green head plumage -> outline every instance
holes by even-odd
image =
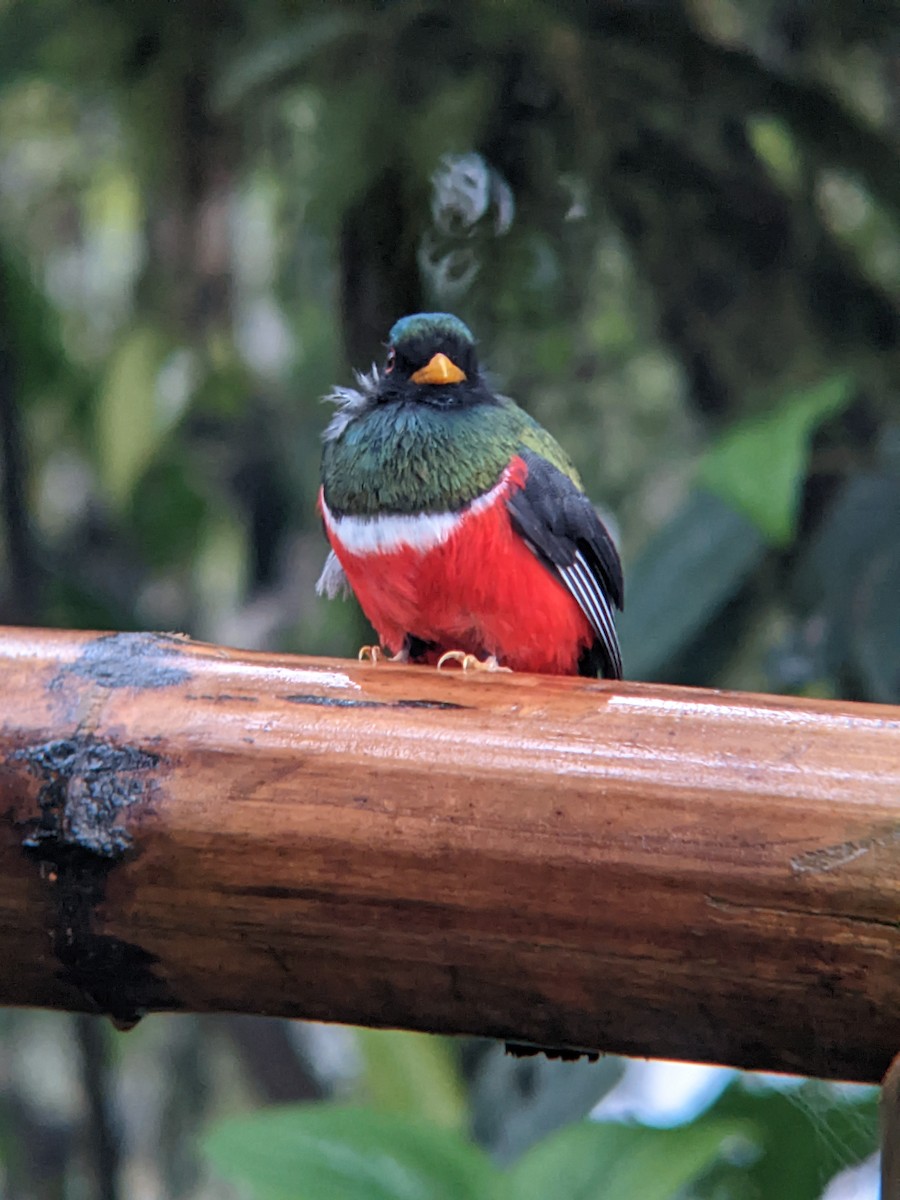
[[[474,347],[475,340],[469,328],[455,315],[442,312],[413,314],[399,319],[392,328],[389,334],[389,344],[394,347],[403,346],[414,340],[438,341],[447,337]]]
[[[395,323],[389,334],[389,348],[385,374],[394,376],[394,381],[430,385],[420,397],[427,402],[436,398],[434,385],[469,385],[468,391],[478,383],[478,367],[473,334],[461,320],[450,313],[422,313],[403,317]]]

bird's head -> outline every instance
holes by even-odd
[[[445,313],[424,313],[400,318],[390,331],[387,357],[383,372],[384,391],[393,397],[402,396],[423,402],[444,404],[463,403],[478,392],[481,384],[473,337],[467,326],[455,316]]]

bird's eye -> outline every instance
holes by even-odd
[[[392,372],[394,368],[396,356],[395,350],[392,346],[388,351],[386,360],[385,373],[388,374]]]

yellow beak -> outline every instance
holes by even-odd
[[[466,380],[466,374],[442,353],[436,353],[426,365],[411,375],[411,381],[418,384],[444,384],[461,382]]]

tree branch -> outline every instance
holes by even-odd
[[[900,945],[900,711],[896,708],[535,676],[451,676],[431,670],[249,654],[158,635],[12,631],[0,634],[0,958],[0,1002],[106,1012],[126,1024],[146,1010],[235,1011],[492,1036],[541,1045],[674,1057],[861,1080],[878,1080],[900,1043],[895,971]]]

